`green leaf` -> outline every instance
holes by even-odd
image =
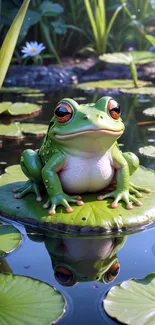
[[[19,325],[19,324],[26,325],[30,324],[33,325],[48,325],[56,321],[61,318],[64,312],[65,300],[61,293],[57,291],[52,287],[38,280],[22,276],[15,276],[11,274],[0,274],[0,321],[1,325],[6,325],[10,324]]]
[[[155,93],[155,87],[152,86],[147,86],[147,84],[145,84],[144,87],[142,85],[141,87],[138,80],[139,87],[137,88],[130,88],[126,89],[128,88],[124,89],[122,88],[119,90],[123,93],[134,94],[151,95]],[[148,84],[149,85],[149,82]]]
[[[134,325],[155,325],[155,314],[154,310],[155,298],[155,273],[152,273],[148,275],[143,279],[137,280],[133,279],[123,282],[111,288],[103,301],[104,308],[108,315],[116,319],[123,324]]]
[[[147,146],[139,148],[139,152],[143,155],[151,157],[155,157],[155,146],[148,145],[150,146]]]
[[[38,105],[30,103],[26,103],[18,102],[14,103],[10,102],[4,102],[0,103],[0,114],[5,114],[13,116],[24,115],[32,115],[36,113],[41,111],[41,109]]]
[[[66,33],[67,29],[66,25],[63,19],[59,18],[59,19],[51,23],[53,28],[54,28],[54,30],[57,34],[61,35]]]
[[[41,13],[43,16],[47,16],[51,17],[58,16],[64,11],[63,7],[59,4],[57,3],[53,3],[49,1],[43,1],[39,8]]]
[[[30,94],[31,96],[36,95],[38,95],[39,97],[40,93],[43,95],[39,89],[34,89],[23,87],[3,87],[0,89],[0,93],[17,93],[25,95],[26,94]]]
[[[129,62],[134,62],[136,64],[144,64],[155,61],[155,53],[154,53],[147,51],[131,51],[129,52],[121,52],[109,53],[99,56],[100,60],[104,61],[105,62],[119,64],[124,64],[128,65],[131,63]]]
[[[150,127],[152,128],[148,128],[148,131],[154,132],[155,131],[155,127]]]
[[[151,35],[145,34],[145,38],[154,46],[155,46],[155,37]]]
[[[13,251],[18,247],[21,243],[22,238],[20,232],[14,227],[10,225],[0,224],[0,253],[1,257],[3,252],[4,254],[4,255]]]
[[[0,88],[1,88],[11,60],[17,41],[20,31],[22,25],[28,6],[30,2],[30,0],[24,0],[24,1],[12,24],[7,34],[0,50]]]
[[[112,199],[106,199],[102,201],[97,201],[97,197],[98,193],[83,195],[82,197],[85,204],[82,206],[73,205],[73,212],[69,214],[65,211],[65,208],[61,206],[56,209],[56,214],[52,216],[48,214],[48,209],[43,209],[43,204],[48,200],[45,191],[43,195],[43,202],[37,203],[34,194],[27,194],[24,198],[16,200],[13,196],[12,189],[22,187],[27,179],[22,172],[20,166],[12,166],[6,169],[6,173],[1,176],[0,181],[0,213],[5,214],[5,218],[10,216],[15,220],[32,225],[36,225],[42,227],[46,227],[50,229],[62,230],[67,232],[90,233],[102,233],[109,232],[113,230],[118,231],[125,228],[130,229],[136,229],[151,222],[155,219],[155,205],[154,201],[155,189],[155,174],[153,171],[140,167],[131,177],[131,181],[137,185],[152,189],[150,194],[144,193],[141,199],[143,205],[139,207],[135,206],[132,210],[127,210],[125,207],[125,203],[119,201],[119,205],[117,209],[112,209],[110,206]]]
[[[126,93],[129,88],[129,93],[131,90],[131,92],[135,90],[134,86],[134,82],[133,81],[129,79],[130,80],[120,80],[116,79],[112,80],[105,80],[88,82],[84,83],[80,83],[76,85],[77,88],[88,89],[114,89],[121,89],[121,92],[124,87],[125,89],[124,93],[125,91]],[[139,88],[140,89],[145,85],[147,85],[152,84],[142,81],[138,81],[138,86],[141,87],[136,89],[138,93]]]
[[[40,124],[22,123],[21,123],[18,122],[7,125],[3,124],[0,124],[0,137],[13,138],[23,138],[25,134],[29,134],[34,135],[41,136],[46,134],[48,127],[49,126],[44,124]]]
[[[39,12],[29,9],[28,9],[24,19],[20,33],[20,37],[21,35],[22,37],[26,35],[30,27],[36,24],[40,21],[41,17],[41,14]]]
[[[143,113],[148,116],[154,116],[155,118],[155,107],[150,107],[152,108],[148,108],[144,110],[143,109]]]

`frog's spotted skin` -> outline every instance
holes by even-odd
[[[129,175],[133,173],[139,165],[139,160],[133,153],[122,153],[118,147],[117,140],[124,131],[124,125],[120,117],[120,106],[115,100],[109,97],[103,97],[93,104],[80,105],[75,101],[69,98],[65,98],[59,102],[55,110],[55,114],[50,123],[47,134],[39,151],[27,150],[24,151],[21,158],[21,166],[23,171],[29,180],[22,189],[15,190],[15,197],[20,198],[30,192],[35,192],[37,201],[41,201],[40,191],[43,185],[48,194],[48,201],[44,204],[44,208],[49,208],[49,214],[54,214],[58,205],[63,205],[68,213],[73,211],[68,202],[77,202],[78,205],[84,205],[78,195],[85,192],[96,192],[104,190],[111,183],[115,175],[116,181],[116,188],[111,192],[104,195],[99,195],[97,199],[101,200],[107,197],[115,198],[111,205],[113,208],[117,208],[119,200],[123,200],[126,204],[127,209],[132,209],[132,202],[138,206],[142,203],[129,193],[134,193],[137,197],[141,197],[141,193],[139,193],[139,189],[129,182]],[[72,197],[68,194],[77,194]],[[140,190],[149,191],[144,189],[140,188]]]

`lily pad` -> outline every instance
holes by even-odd
[[[13,251],[21,244],[22,238],[20,232],[14,227],[10,225],[1,224],[0,222],[0,256],[2,256]]]
[[[48,125],[42,124],[38,124],[22,123],[16,122],[18,123],[13,123],[8,125],[2,124],[0,124],[0,137],[13,138],[17,138],[21,139],[24,138],[24,135],[29,134],[39,136],[45,135],[47,131],[48,127]]]
[[[123,80],[113,79],[115,80],[107,80],[95,81],[84,83],[80,83],[76,85],[77,88],[86,89],[121,89],[121,92],[123,88],[125,88],[124,92],[126,92],[126,90],[131,90],[131,92],[135,89],[134,87],[134,83],[133,81],[129,79]],[[149,82],[142,81],[138,81],[139,88],[136,89],[138,90],[145,85],[151,85],[151,83]]]
[[[140,201],[144,204],[140,207],[134,206],[133,210],[127,210],[125,207],[125,203],[119,201],[119,207],[116,209],[112,209],[111,206],[112,199],[106,199],[102,201],[97,201],[96,199],[98,194],[90,194],[82,196],[85,203],[83,206],[78,206],[73,204],[73,212],[68,214],[62,206],[58,207],[55,215],[51,216],[48,212],[48,209],[43,209],[43,205],[47,200],[47,195],[43,193],[43,202],[37,203],[35,199],[35,195],[32,193],[27,195],[22,199],[14,199],[12,191],[14,188],[22,187],[27,179],[25,175],[23,174],[19,165],[15,165],[6,169],[6,173],[1,176],[0,181],[0,213],[6,217],[31,225],[36,225],[40,227],[62,231],[71,232],[77,232],[82,234],[91,233],[99,234],[103,233],[118,232],[126,229],[133,230],[150,223],[155,219],[155,205],[154,201],[155,189],[155,174],[153,171],[140,167],[131,178],[131,181],[138,185],[152,189],[150,194],[144,193]]]
[[[150,107],[152,108],[148,108],[143,111],[144,114],[148,116],[152,116],[155,117],[155,107]]]
[[[120,323],[131,325],[155,325],[155,314],[154,310],[155,294],[155,273],[151,273],[143,279],[138,280],[132,279],[124,282],[111,288],[104,300],[103,303],[104,308],[107,314],[112,317],[117,319]]]
[[[119,90],[123,93],[134,94],[150,95],[154,95],[155,91],[155,87],[151,86],[152,85],[148,86],[147,87],[147,83],[146,85],[138,87],[139,88],[128,88],[128,89],[124,87],[124,89],[122,88]]]
[[[152,128],[148,128],[148,131],[155,132],[155,127],[150,127]]]
[[[35,114],[40,112],[41,111],[41,107],[38,106],[38,105],[30,103],[26,103],[18,102],[14,103],[10,102],[4,102],[0,103],[0,114],[5,114],[13,116],[24,115],[35,115]]]
[[[155,157],[155,146],[150,146],[152,145],[148,146],[147,146],[139,148],[139,150],[140,154],[151,157]]]
[[[104,54],[98,57],[103,61],[105,62],[117,64],[122,64],[129,65],[132,61],[136,64],[144,64],[155,61],[155,54],[151,52],[147,51],[132,51],[128,52],[117,52]]]
[[[11,274],[0,274],[0,314],[0,321],[1,325],[7,325],[13,323],[15,325],[20,324],[25,325],[29,324],[34,325],[48,325],[56,321],[61,318],[64,312],[65,300],[61,293],[57,291],[52,287],[38,280],[22,276],[15,276]]]
[[[0,89],[0,93],[10,93],[8,94],[12,93],[27,94],[38,94],[42,92],[38,89],[29,88],[23,87],[3,87]]]

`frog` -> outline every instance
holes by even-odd
[[[129,210],[133,208],[133,203],[137,206],[141,206],[142,202],[138,199],[142,196],[142,191],[149,193],[151,189],[147,189],[137,186],[130,182],[130,177],[137,169],[139,165],[139,159],[134,153],[121,151],[117,141],[124,132],[125,127],[121,117],[121,108],[118,102],[113,98],[109,96],[103,96],[94,103],[78,104],[74,99],[68,98],[64,98],[58,102],[54,111],[54,115],[50,121],[47,133],[42,143],[41,147],[37,150],[27,149],[22,153],[20,161],[21,169],[28,179],[24,186],[13,190],[15,199],[19,199],[32,192],[35,194],[37,203],[42,201],[42,190],[46,191],[48,198],[47,202],[43,204],[43,208],[49,209],[49,215],[54,215],[58,206],[64,206],[67,213],[71,213],[73,210],[71,203],[81,206],[84,204],[81,197],[82,193],[97,193],[97,200],[101,201],[107,198],[113,198],[110,208],[117,208],[120,201],[125,202],[125,208]],[[111,190],[105,193],[106,189],[115,182],[115,187]]]

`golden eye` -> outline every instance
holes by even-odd
[[[110,99],[108,103],[108,110],[111,117],[116,120],[119,119],[120,115],[121,115],[120,106],[115,100],[111,99]]]
[[[59,283],[64,286],[69,286],[73,285],[74,281],[74,276],[72,271],[67,268],[63,266],[57,266],[55,269],[54,276],[55,274],[55,278],[58,282]]]
[[[56,119],[59,123],[64,123],[70,120],[72,116],[73,112],[73,110],[71,106],[68,103],[62,102],[56,107],[55,111],[55,115]]]
[[[119,272],[119,265],[118,261],[115,261],[115,262],[110,268],[107,272],[104,278],[105,282],[109,282],[114,280],[118,274]]]

